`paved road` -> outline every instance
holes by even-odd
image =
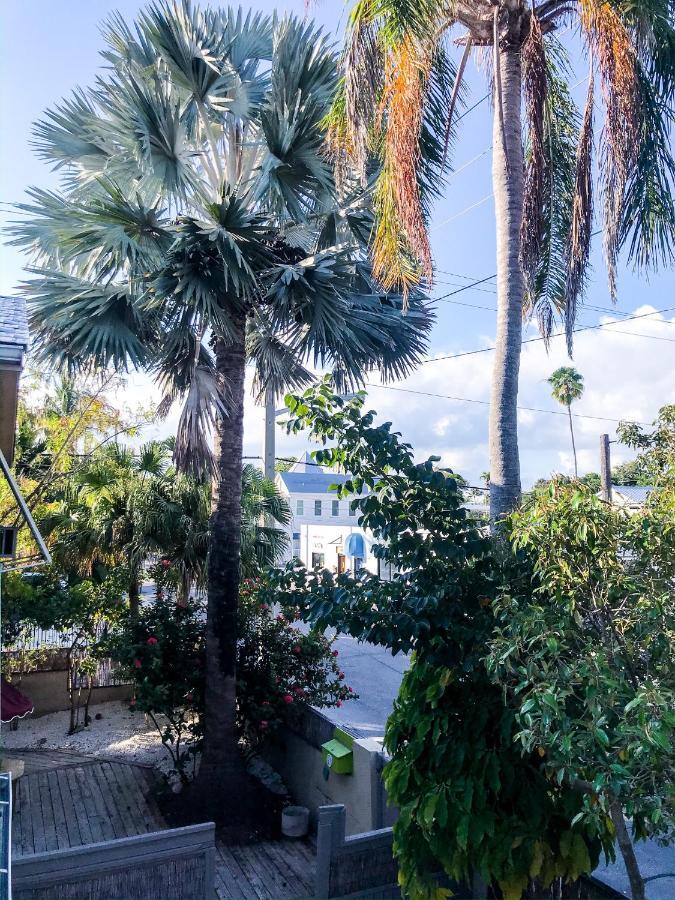
[[[379,737],[383,735],[385,723],[397,695],[403,674],[408,666],[408,658],[402,654],[393,657],[391,652],[381,647],[358,642],[352,637],[339,635],[333,645],[339,652],[338,660],[345,675],[345,683],[352,686],[359,699],[347,702],[340,708],[325,709],[321,712],[337,724],[344,725],[358,737]]]

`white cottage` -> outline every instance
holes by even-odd
[[[372,554],[373,536],[358,525],[358,513],[352,508],[351,499],[339,499],[330,486],[343,483],[350,477],[319,466],[311,460],[309,453],[305,453],[302,459],[292,465],[288,471],[277,473],[275,482],[289,502],[292,518],[289,528],[290,546],[287,558],[297,557],[308,568],[321,567],[338,572],[356,571],[364,567],[375,574],[379,572],[378,561]]]

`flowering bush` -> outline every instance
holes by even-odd
[[[198,603],[192,600],[180,606],[176,603],[174,591],[157,596],[152,605],[142,606],[137,616],[128,614],[121,629],[109,640],[110,655],[122,663],[134,683],[134,694],[131,704],[132,709],[145,713],[155,725],[172,760],[173,769],[183,783],[187,783],[194,772],[195,757],[201,746],[202,732],[199,715],[203,697],[205,622]]]
[[[293,612],[275,614],[269,604],[261,601],[264,586],[258,580],[246,579],[242,586],[240,597],[238,668],[238,727],[252,750],[283,724],[291,720],[303,703],[321,707],[339,707],[347,700],[357,696],[345,682],[338,661],[338,651],[331,648],[331,642],[318,632],[303,633],[292,623]]]
[[[203,708],[205,619],[202,604],[192,599],[181,605],[176,603],[174,586],[166,579],[161,582],[162,590],[151,605],[142,606],[136,618],[128,613],[121,626],[108,641],[106,651],[124,666],[134,684],[132,708],[148,715],[157,729],[173,763],[173,769],[184,784],[194,775],[195,758],[201,746],[202,734],[200,715]],[[316,633],[303,634],[284,614],[275,615],[270,606],[260,600],[261,583],[249,579],[244,582],[241,589],[237,669],[238,709],[237,726],[249,752],[253,751],[282,724],[291,720],[303,703],[319,706],[338,706],[357,695],[344,682],[344,674],[339,668],[337,652],[323,635]]]

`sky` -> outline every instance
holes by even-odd
[[[602,328],[577,334],[573,362],[568,359],[562,338],[553,340],[548,354],[541,341],[523,345],[520,382],[519,442],[524,486],[555,472],[573,471],[568,422],[564,410],[552,399],[546,379],[559,365],[572,364],[585,376],[585,395],[573,408],[580,472],[599,470],[599,435],[606,431],[613,440],[619,418],[650,424],[661,405],[675,400],[675,275],[672,270],[652,274],[649,279],[620,265],[618,304],[612,309],[598,236],[592,254],[593,272],[578,322],[579,327],[604,323]],[[58,178],[33,154],[29,143],[32,123],[76,86],[92,84],[101,64],[99,23],[115,9],[131,20],[143,4],[134,0],[112,3],[107,0],[30,0],[5,0],[0,15],[0,224],[12,218],[11,204],[22,200],[28,185],[55,189]],[[404,381],[383,389],[375,376],[368,390],[367,407],[376,410],[413,444],[419,459],[433,454],[474,483],[488,467],[487,434],[492,355],[489,351],[440,360],[434,359],[494,346],[496,294],[493,279],[439,301],[428,360]],[[442,200],[436,204],[430,227],[437,276],[430,295],[439,297],[495,272],[495,226],[490,180],[491,108],[485,100],[463,118]],[[12,247],[0,246],[0,293],[13,294],[22,278],[26,259]],[[245,420],[245,455],[255,457],[262,452],[263,411],[248,397]],[[135,372],[114,401],[130,408],[158,397],[147,377]],[[319,0],[312,9],[314,18],[340,41],[346,15],[340,1]],[[485,73],[473,65],[468,71],[467,109],[486,95]],[[304,14],[304,0],[259,0],[245,7]],[[289,437],[278,431],[277,456],[296,455],[306,447],[302,439]],[[175,429],[178,411],[148,429],[147,435],[164,435]],[[583,103],[586,70],[581,62],[573,77],[574,96]],[[632,457],[629,450],[612,444],[613,463]],[[661,314],[621,323],[624,317],[668,309]],[[578,61],[574,33],[561,33]],[[536,337],[536,328],[529,326],[525,337]]]

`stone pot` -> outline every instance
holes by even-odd
[[[307,834],[309,822],[309,809],[302,806],[287,806],[282,811],[282,834],[287,837],[299,838],[303,837]]]

